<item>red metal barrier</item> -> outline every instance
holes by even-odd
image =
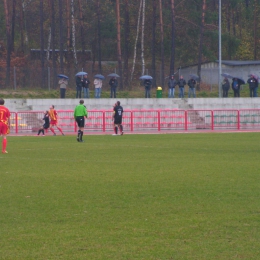
[[[188,131],[193,130],[209,129],[213,130],[224,129],[236,130],[243,129],[255,129],[260,128],[260,109],[247,109],[243,110],[126,110],[125,109],[123,119],[124,132],[137,131],[145,131],[184,130]],[[10,123],[10,133],[29,133],[36,132],[43,124],[44,111],[24,111],[22,112],[11,112]],[[108,110],[104,111],[100,110],[90,110],[88,113],[88,117],[85,122],[85,131],[111,132],[113,131],[112,110]],[[76,132],[77,128],[74,118],[72,110],[58,110],[58,123],[64,132]]]

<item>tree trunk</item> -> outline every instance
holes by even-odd
[[[57,73],[56,62],[55,56],[56,58],[55,51],[55,19],[55,8],[54,1],[50,0],[51,4],[51,31],[52,49],[52,53],[51,51],[52,56],[52,60],[53,78],[53,89],[56,85],[56,77]]]
[[[175,5],[174,0],[171,0],[171,15],[172,13],[171,22],[171,53],[170,70],[170,75],[172,75],[174,74],[175,56]]]
[[[23,5],[22,0],[19,0],[19,14],[20,18],[19,20],[20,36],[20,50],[23,54],[25,50],[24,49],[24,18]]]
[[[85,65],[85,57],[84,59],[85,55],[85,33],[87,32],[84,32],[83,16],[82,5],[82,0],[78,0],[79,8],[79,14],[80,28],[81,44],[81,49],[82,53],[81,58],[81,64],[83,68]]]
[[[128,0],[125,0],[124,3],[124,11],[125,9],[124,16],[124,53],[124,85],[125,83],[128,87],[129,85],[129,71],[128,67],[129,49],[129,36],[130,32],[129,17],[129,4]]]
[[[256,0],[254,2],[254,60],[257,60],[257,23],[258,25],[257,20],[257,15],[258,13],[257,4]]]
[[[136,36],[134,48],[133,67],[132,65],[131,76],[131,81],[132,81],[135,68],[136,59],[136,55],[137,45],[139,33],[140,21],[142,6],[142,0],[140,0],[140,4],[139,8],[138,17],[137,25]]]
[[[44,64],[44,38],[43,21],[44,23],[43,14],[43,0],[40,0],[40,32],[40,52],[41,68],[41,87],[44,88],[45,79]]]
[[[123,89],[122,72],[122,60],[121,43],[121,34],[120,17],[120,5],[119,0],[116,0],[116,9],[117,27],[117,56],[118,62],[119,74],[120,78],[119,79],[120,87],[121,91]]]
[[[205,20],[206,4],[206,0],[203,0],[202,7],[202,13],[200,29],[199,47],[198,54],[198,68],[197,73],[199,77],[198,83],[197,90],[200,90],[201,75],[201,71],[202,55],[202,50],[204,34]]]
[[[70,15],[70,5],[69,0],[66,0],[66,13],[67,29],[67,34],[66,38],[67,36],[66,43],[68,52],[71,48],[71,24],[70,20],[71,22]]]
[[[11,52],[14,52],[14,48],[15,34],[15,30],[16,18],[15,20],[16,16],[16,0],[13,0],[13,6],[12,10],[13,8],[12,17],[12,23],[11,38]]]
[[[142,13],[142,19],[141,34],[141,52],[142,68],[142,75],[146,74],[145,73],[145,66],[144,51],[144,37],[145,21],[145,0],[143,0]]]
[[[152,33],[152,74],[153,80],[152,82],[154,87],[156,87],[157,83],[156,85],[156,28],[157,16],[156,12],[157,6],[157,0],[153,0],[153,14]]]
[[[6,65],[6,86],[9,86],[10,82],[10,72],[11,54],[11,40],[10,23],[9,11],[8,9],[7,0],[4,0],[5,19],[6,21],[6,30],[7,44],[7,48]]]
[[[100,74],[102,74],[102,70],[101,55],[101,34],[100,17],[100,0],[96,0],[97,19],[97,42],[98,46],[97,50],[98,54],[98,69]]]
[[[74,0],[71,0],[71,16],[72,32],[72,47],[73,51],[74,63],[75,71],[79,70],[78,69],[77,53],[76,50],[76,33],[74,17]]]
[[[160,21],[160,31],[161,47],[161,86],[164,87],[164,35],[163,22],[162,5],[162,0],[159,0],[159,5]]]
[[[59,42],[60,48],[59,52],[60,56],[60,73],[64,74],[64,69],[63,60],[64,54],[63,37],[63,5],[62,0],[59,0],[59,31],[60,37]]]

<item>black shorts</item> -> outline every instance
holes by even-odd
[[[43,129],[48,129],[50,126],[50,124],[43,124]]]
[[[122,124],[122,117],[118,118],[115,118],[114,123],[114,124],[118,125]]]
[[[85,119],[84,116],[80,116],[76,117],[76,120],[78,127],[84,127],[85,123]]]

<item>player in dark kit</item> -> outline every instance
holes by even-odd
[[[114,108],[113,116],[112,120],[114,121],[114,134],[112,135],[117,135],[118,133],[118,128],[119,126],[120,134],[123,135],[123,133],[122,119],[123,113],[123,108],[120,104],[120,101],[117,101]]]
[[[38,137],[42,131],[42,135],[45,136],[45,132],[50,126],[49,113],[46,109],[44,116],[43,121],[44,119],[44,123],[42,127],[42,129],[41,127],[38,131],[38,135],[37,133]]]

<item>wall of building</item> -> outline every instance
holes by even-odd
[[[177,98],[171,99],[166,98],[150,99],[139,98],[133,99],[125,99],[121,98],[120,100],[122,105],[125,109],[138,109],[182,109],[186,110],[191,109],[201,109],[205,110],[207,109],[211,110],[216,109],[260,109],[260,98],[201,98],[181,99]],[[50,105],[55,105],[56,110],[73,110],[78,103],[79,103],[79,99],[6,99],[5,104],[10,110],[14,112],[21,111],[26,111],[30,110],[35,111],[43,111],[49,109]],[[113,106],[117,99],[85,99],[85,104],[88,110],[110,110]]]

